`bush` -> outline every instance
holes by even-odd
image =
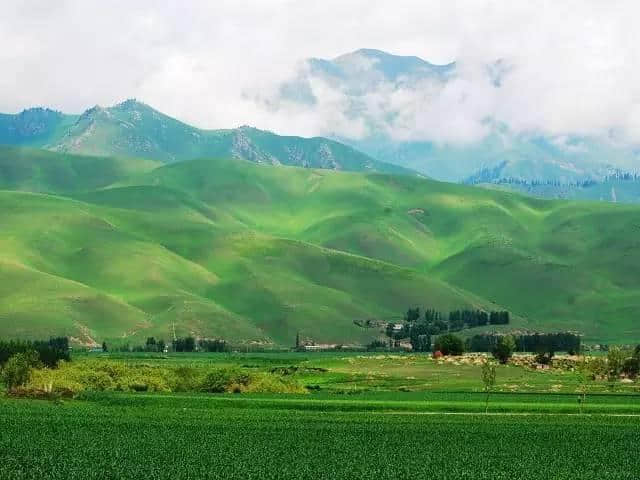
[[[549,365],[553,362],[552,361],[554,354],[554,352],[540,352],[536,354],[535,359],[534,359],[536,363],[543,365]]]
[[[459,337],[453,334],[446,334],[437,338],[434,347],[434,351],[440,351],[444,355],[461,355],[464,351],[464,344],[463,340]]]
[[[372,351],[385,349],[386,350],[388,346],[386,342],[379,340],[375,339],[377,340],[374,340],[366,346],[367,351]]]
[[[516,345],[514,338],[510,335],[506,335],[500,337],[497,343],[492,352],[493,356],[502,364],[506,364],[512,356],[515,349]]]
[[[623,366],[622,371],[627,377],[634,378],[640,373],[640,356],[634,356],[625,360]]]
[[[180,366],[175,369],[173,377],[171,380],[171,390],[177,392],[186,392],[198,390],[200,382],[196,368],[185,366]]]
[[[30,370],[25,385],[22,389],[24,394],[40,396],[42,392],[53,395],[75,395],[85,392],[169,392],[173,391],[221,393],[228,392],[273,392],[306,393],[305,389],[293,378],[293,373],[284,378],[281,374],[249,372],[241,368],[213,369],[201,366],[162,367],[146,364],[130,364],[108,360],[89,360],[70,363],[61,362],[57,369],[39,368]],[[25,382],[25,376],[20,380]]]
[[[27,384],[31,376],[31,372],[33,368],[38,368],[41,364],[38,354],[34,351],[27,351],[23,353],[18,353],[10,357],[2,369],[1,374],[2,380],[8,390],[12,390]]]
[[[227,392],[240,391],[250,383],[251,376],[247,373],[232,369],[218,369],[210,372],[206,375],[200,386],[200,391],[211,393],[222,393]]]
[[[622,373],[626,357],[625,353],[621,349],[617,347],[613,347],[608,350],[607,356],[607,376],[609,381],[612,382],[619,378],[620,374]]]

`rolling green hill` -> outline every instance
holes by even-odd
[[[178,333],[291,345],[297,331],[319,342],[367,341],[377,336],[377,331],[359,329],[352,320],[367,318],[391,318],[414,304],[446,310],[459,307],[506,308],[515,313],[515,326],[539,329],[573,329],[584,333],[587,341],[631,343],[640,339],[640,325],[635,317],[640,303],[638,236],[640,228],[640,207],[539,200],[512,194],[410,177],[258,165],[237,160],[203,159],[156,167],[132,162],[131,171],[118,170],[108,188],[96,181],[93,169],[74,168],[78,175],[71,187],[42,181],[36,190],[58,194],[14,192],[36,182],[12,182],[1,176],[0,209],[0,267],[3,280],[0,301],[0,336],[69,334],[81,340],[140,339],[150,335],[167,337],[174,324]],[[44,162],[58,162],[65,167],[96,159],[52,154],[38,158],[34,151],[22,150],[37,172]],[[107,164],[122,165],[122,159],[101,159]]]
[[[37,192],[58,193],[73,192],[85,190],[91,190],[108,186],[134,175],[149,171],[163,164],[157,161],[133,158],[68,155],[63,155],[39,149],[19,147],[0,146],[0,189]]]
[[[350,171],[381,172],[416,175],[412,170],[378,161],[350,147],[322,137],[308,138],[278,135],[246,126],[225,130],[202,130],[183,123],[135,100],[128,100],[114,106],[106,108],[96,106],[79,115],[67,115],[47,109],[38,108],[26,110],[16,115],[0,114],[0,144],[40,147],[63,153],[102,156],[120,156],[145,158],[167,163],[205,157],[210,158],[224,157],[242,159],[261,164],[284,165]]]

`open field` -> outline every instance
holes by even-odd
[[[81,366],[86,362],[89,369],[95,369],[102,363],[129,366],[131,370],[150,371],[162,369],[174,370],[181,367],[191,368],[195,372],[202,372],[211,369],[235,369],[249,373],[265,374],[272,373],[303,386],[316,394],[341,395],[379,393],[398,395],[401,400],[421,398],[422,393],[478,393],[483,391],[481,371],[482,356],[445,357],[436,361],[428,354],[402,354],[319,352],[315,353],[182,353],[166,354],[140,353],[120,353],[76,355],[73,364]],[[581,378],[578,373],[566,368],[555,368],[539,370],[517,365],[517,355],[510,364],[496,366],[496,383],[494,389],[495,393],[568,394],[573,411],[577,409],[577,392],[583,389],[590,393],[640,393],[640,383],[616,381],[613,386],[604,379],[590,380]]]
[[[408,402],[406,410],[394,410],[392,401],[381,401],[374,404],[352,399],[337,405],[328,400],[299,400],[283,406],[284,399],[254,398],[236,402],[236,397],[133,396],[121,394],[59,404],[37,401],[0,400],[0,456],[0,478],[21,479],[155,478],[160,479],[215,478],[381,478],[512,479],[548,478],[561,479],[636,479],[640,468],[636,447],[640,439],[640,416],[589,415],[585,416],[555,415],[473,414],[469,415],[423,414]]]

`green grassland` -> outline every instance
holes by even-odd
[[[89,370],[99,367],[101,361],[131,367],[134,375],[137,368],[144,370],[150,367],[174,369],[186,367],[202,372],[212,368],[233,369],[254,373],[282,375],[314,392],[314,398],[318,395],[353,395],[361,399],[373,392],[375,399],[386,398],[402,400],[424,400],[427,393],[431,395],[464,393],[464,398],[484,391],[481,374],[483,356],[448,357],[437,360],[426,354],[398,354],[351,352],[321,352],[303,353],[299,352],[239,353],[116,353],[103,354],[75,354],[73,362],[83,368],[84,363]],[[518,393],[521,400],[530,394],[553,394],[551,398],[569,397],[570,412],[577,411],[576,392],[584,390],[592,394],[599,394],[615,392],[622,394],[640,393],[638,382],[615,382],[613,386],[603,379],[594,380],[581,377],[576,369],[558,366],[550,369],[533,369],[519,364],[517,356],[510,364],[496,366],[496,382],[493,392],[506,395]],[[485,401],[481,395],[476,401]]]
[[[445,310],[457,308],[509,309],[514,315],[514,326],[545,330],[574,329],[584,334],[587,341],[632,343],[640,338],[636,313],[640,305],[638,241],[640,210],[635,206],[547,201],[413,177],[265,166],[237,160],[203,159],[157,167],[146,160],[79,157],[20,149],[3,149],[0,166],[0,222],[3,234],[0,238],[0,336],[39,337],[62,333],[82,342],[109,340],[138,342],[150,335],[168,338],[175,324],[177,334],[291,345],[297,331],[321,343],[367,342],[381,333],[355,326],[353,319],[396,317],[413,304]],[[13,162],[27,169],[5,167]],[[56,164],[65,173],[56,178]]]
[[[580,479],[635,479],[638,473],[637,444],[640,439],[639,417],[605,415],[583,416],[503,414],[425,414],[418,411],[392,411],[383,402],[365,410],[340,408],[330,403],[287,407],[267,398],[257,398],[241,403],[231,400],[225,402],[219,397],[122,396],[58,403],[34,401],[0,400],[0,453],[0,477],[20,479],[156,478],[161,479],[214,478],[376,478],[524,479],[531,478]]]

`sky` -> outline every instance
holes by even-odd
[[[640,36],[636,25],[640,4],[635,1],[471,1],[430,1],[322,0],[217,1],[23,0],[4,4],[0,27],[0,112],[14,113],[31,106],[46,106],[76,114],[96,104],[106,106],[134,97],[186,122],[205,128],[227,128],[247,124],[286,134],[365,136],[372,133],[369,127],[345,116],[345,92],[320,83],[313,88],[319,102],[312,108],[282,103],[276,108],[265,108],[282,83],[299,73],[302,60],[309,57],[331,58],[362,48],[374,48],[400,55],[415,55],[436,64],[457,61],[460,74],[453,83],[435,91],[425,84],[401,89],[386,85],[372,93],[366,106],[368,118],[383,120],[393,110],[396,123],[383,125],[386,133],[398,139],[420,139],[454,143],[475,141],[487,134],[487,119],[502,123],[517,132],[540,132],[561,138],[565,135],[594,135],[633,143],[640,142]],[[508,71],[499,90],[486,78],[486,66],[500,58]]]

